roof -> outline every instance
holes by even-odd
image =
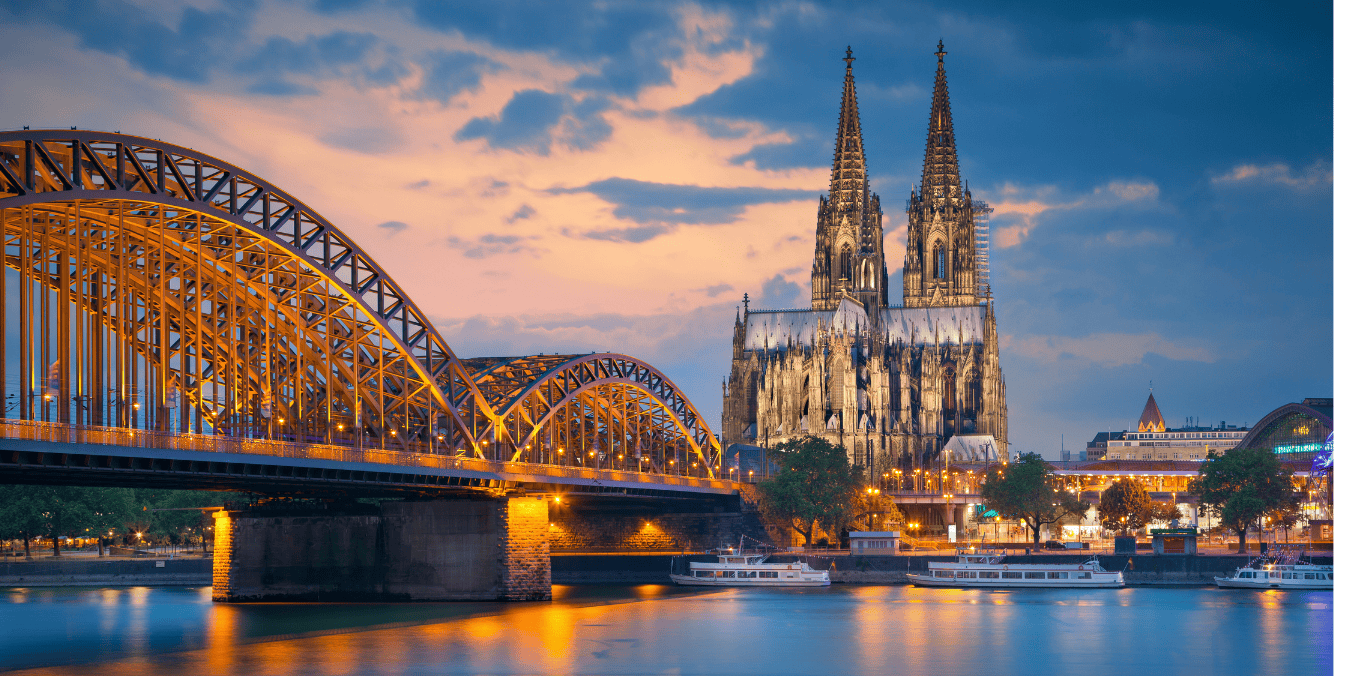
[[[1147,402],[1139,419],[1138,432],[1161,432],[1165,431],[1165,424],[1161,413],[1154,399],[1153,394],[1149,394]]]
[[[992,435],[957,435],[950,438],[944,446],[942,450],[954,452],[951,460],[964,461],[991,461],[999,459],[997,442]]]
[[[785,348],[797,344],[808,345],[813,344],[819,322],[830,330],[851,334],[873,330],[868,314],[858,302],[850,298],[843,298],[835,311],[811,310],[750,311],[747,315],[744,348],[752,350]],[[879,322],[888,341],[920,345],[951,344],[983,344],[986,306],[982,305],[944,307],[891,307],[880,310]]]

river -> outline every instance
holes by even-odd
[[[96,664],[99,674],[490,674],[909,674],[1114,674],[1332,674],[1333,593],[1229,590],[1202,587],[1101,590],[948,590],[895,586],[840,585],[821,589],[744,589],[697,591],[648,584],[634,587],[556,586],[554,603],[306,604],[212,604],[209,588],[36,588],[0,590],[0,670],[31,669],[36,673],[88,674]]]

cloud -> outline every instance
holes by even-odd
[[[252,54],[235,63],[235,70],[242,74],[257,74],[259,78],[249,91],[265,94],[278,95],[317,94],[318,90],[311,86],[295,82],[284,77],[288,74],[316,77],[332,76],[346,73],[359,84],[374,79],[386,84],[404,73],[402,65],[392,63],[370,68],[360,67],[379,40],[375,34],[338,31],[326,35],[306,37],[300,41],[278,36],[270,37]]]
[[[145,73],[190,83],[204,83],[209,80],[212,70],[228,60],[234,50],[242,43],[257,11],[255,2],[225,3],[222,10],[208,11],[192,6],[182,7],[175,26],[165,25],[151,17],[161,16],[120,0],[92,2],[54,0],[40,3],[6,2],[6,9],[22,18],[58,26],[77,35],[84,47],[108,54],[125,57],[130,65]]]
[[[1333,171],[1327,163],[1317,162],[1295,174],[1288,164],[1278,163],[1266,165],[1244,164],[1235,166],[1227,173],[1212,177],[1211,184],[1220,186],[1247,183],[1265,183],[1284,186],[1295,189],[1308,189],[1330,185],[1333,180]]]
[[[361,128],[341,129],[321,135],[318,139],[325,144],[330,146],[367,154],[377,154],[390,152],[397,149],[402,143],[402,138],[398,131],[386,126]]]
[[[506,223],[511,224],[521,220],[529,219],[536,214],[536,210],[528,204],[522,204],[516,211],[504,219]]]
[[[492,233],[487,233],[473,240],[468,240],[455,236],[450,236],[445,239],[448,246],[462,250],[463,257],[474,259],[481,259],[498,255],[523,253],[538,258],[544,251],[528,244],[529,241],[538,240],[538,236],[501,235]]]
[[[485,73],[493,73],[503,69],[504,65],[473,52],[437,50],[427,57],[423,65],[422,83],[415,97],[447,103],[452,98],[464,91],[478,89]]]
[[[735,222],[749,205],[791,202],[812,199],[818,195],[814,191],[752,187],[707,187],[658,183],[613,177],[576,188],[550,190],[555,194],[590,193],[616,206],[612,213],[617,217],[645,224],[723,224]],[[645,233],[657,233],[651,229]]]
[[[1142,363],[1146,354],[1155,354],[1175,361],[1216,362],[1217,356],[1207,347],[1184,345],[1165,339],[1156,332],[1138,334],[1116,333],[1100,333],[1082,337],[1036,335],[1012,336],[1009,345],[1009,352],[1044,363],[1072,359],[1108,367],[1117,367]]]
[[[783,274],[778,274],[762,283],[761,297],[758,299],[761,309],[789,309],[801,307],[800,299],[803,289],[798,283],[786,280]]]
[[[1112,245],[1121,247],[1138,246],[1146,246],[1161,247],[1173,244],[1175,239],[1172,233],[1155,230],[1144,229],[1133,231],[1117,230],[1109,232],[1104,235],[1104,240]]]
[[[475,117],[454,134],[455,141],[463,141],[482,138],[492,147],[534,153],[541,155],[549,154],[551,142],[550,130],[563,116],[567,97],[537,89],[518,91],[496,117]]]
[[[696,290],[704,293],[707,297],[714,298],[733,289],[732,285],[725,283],[713,285],[696,289]]]
[[[395,233],[401,232],[407,228],[409,224],[399,221],[385,221],[377,225],[377,227]]]
[[[1024,242],[1032,231],[1040,225],[1047,216],[1078,211],[1108,211],[1124,208],[1155,208],[1159,202],[1160,188],[1152,181],[1128,181],[1118,180],[1094,187],[1090,192],[1077,195],[1064,195],[1055,186],[1024,187],[1009,183],[1003,185],[986,200],[993,209],[991,220],[993,234],[992,241],[997,249],[1017,246]]]

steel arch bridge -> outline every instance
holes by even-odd
[[[14,420],[417,452],[511,461],[712,477],[721,464],[720,444],[683,392],[655,368],[629,356],[610,354],[459,359],[404,291],[354,241],[304,203],[257,176],[204,153],[146,138],[104,132],[28,130],[0,133],[0,200],[5,268],[0,277],[0,416]]]

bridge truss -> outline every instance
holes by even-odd
[[[305,204],[267,182],[229,163],[189,149],[134,136],[86,131],[0,132],[0,210],[5,268],[0,277],[0,416],[17,420],[478,457],[493,460],[709,476],[720,466],[720,444],[682,392],[654,367],[618,353],[459,360],[418,307],[356,243]]]

